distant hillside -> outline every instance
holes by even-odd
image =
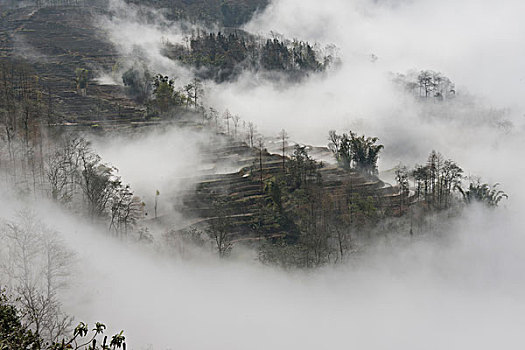
[[[132,3],[167,9],[169,10],[167,16],[171,19],[187,18],[208,23],[218,23],[226,27],[237,27],[249,21],[254,13],[258,10],[264,9],[268,4],[270,0],[125,0],[129,3]]]
[[[172,20],[177,19],[184,19],[212,24],[217,23],[222,26],[227,27],[237,27],[249,21],[256,11],[264,9],[268,4],[270,0],[124,0],[125,2],[165,10],[167,18]],[[0,0],[0,9],[15,8],[26,6],[83,6],[81,7],[103,6],[108,4],[110,0],[5,0]]]

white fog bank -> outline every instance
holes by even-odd
[[[525,324],[525,279],[522,272],[525,267],[524,244],[519,217],[513,210],[490,211],[480,208],[472,208],[465,217],[456,221],[436,236],[421,236],[410,239],[392,236],[374,245],[366,252],[357,256],[345,266],[325,268],[314,272],[282,271],[242,259],[223,261],[212,258],[207,261],[183,261],[175,259],[144,246],[122,243],[49,206],[34,208],[48,225],[58,231],[77,258],[69,288],[63,292],[65,311],[76,316],[77,321],[103,321],[111,327],[110,331],[125,330],[129,349],[269,349],[346,347],[373,349],[455,349],[474,348],[478,349],[511,348],[521,343],[521,330]],[[6,203],[2,200],[1,207],[13,207],[13,202]],[[4,210],[1,218],[9,217],[10,210]]]

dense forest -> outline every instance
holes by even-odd
[[[320,53],[313,48],[311,44],[299,41],[287,42],[283,40],[254,38],[238,31],[225,35],[220,32],[198,35],[189,39],[189,49],[182,45],[175,45],[168,43],[166,49],[166,56],[179,61],[196,69],[198,76],[202,79],[212,79],[220,83],[221,82],[233,79],[245,70],[254,71],[272,71],[284,74],[291,79],[299,79],[310,73],[322,71],[330,65],[335,58],[331,56],[320,57]]]

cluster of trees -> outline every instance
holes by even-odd
[[[31,349],[35,350],[96,349],[106,350],[124,347],[125,338],[122,333],[116,334],[108,341],[107,337],[100,341],[106,326],[98,322],[91,333],[86,324],[80,323],[70,335],[73,319],[64,313],[58,295],[59,290],[66,286],[75,257],[59,238],[57,233],[47,227],[31,211],[22,210],[14,220],[0,223],[0,279],[2,283],[0,287],[0,349]]]
[[[329,148],[333,153],[340,166],[347,170],[351,169],[355,169],[367,175],[377,175],[377,162],[380,151],[385,147],[382,145],[375,145],[379,138],[375,137],[358,136],[351,131],[347,134],[338,135],[335,131],[329,131]]]
[[[53,101],[50,93],[45,87],[41,85],[38,77],[27,64],[15,62],[1,62],[0,67],[0,170],[8,183],[14,183],[22,192],[37,192],[42,189],[38,188],[45,176],[44,166],[45,162],[46,138],[44,127],[52,123],[55,118],[53,111]]]
[[[188,83],[180,87],[175,86],[175,79],[164,75],[158,74],[154,76],[144,67],[140,68],[132,67],[121,76],[129,96],[135,99],[137,102],[145,104],[148,108],[148,117],[157,113],[165,113],[173,109],[184,107],[188,110],[191,106],[195,111],[203,108],[200,102],[201,96],[203,92],[203,86],[201,82],[198,78],[194,78]]]
[[[17,296],[17,304],[23,312],[21,318],[27,328],[32,330],[32,334],[51,343],[57,342],[66,332],[72,320],[61,311],[61,304],[58,299],[57,292],[65,285],[69,272],[68,266],[72,260],[72,256],[58,238],[55,232],[49,229],[38,220],[32,212],[24,211],[19,213],[17,219],[0,225],[0,241],[2,245],[0,249],[0,276],[4,287]]]
[[[109,230],[119,235],[128,233],[142,214],[144,205],[133,193],[128,185],[123,184],[115,168],[103,163],[84,138],[53,130],[47,127],[54,122],[52,101],[50,93],[46,96],[44,87],[40,85],[38,77],[26,65],[14,63],[3,63],[0,67],[0,175],[5,183],[12,186],[21,193],[38,197],[50,198],[64,205],[83,208],[85,213],[94,220],[107,219]]]
[[[286,161],[282,173],[266,178],[264,204],[261,208],[261,227],[274,222],[279,224],[285,234],[279,238],[273,237],[260,246],[260,258],[263,262],[296,267],[313,267],[329,263],[337,263],[345,260],[361,238],[389,232],[406,232],[413,234],[413,226],[417,225],[421,231],[431,216],[443,210],[459,211],[464,205],[476,202],[495,208],[507,195],[496,185],[492,186],[475,181],[470,183],[466,189],[462,188],[463,170],[453,161],[445,158],[439,153],[432,150],[425,165],[416,165],[412,171],[403,166],[398,167],[395,174],[398,185],[398,194],[383,196],[377,191],[369,191],[352,180],[353,170],[371,180],[379,180],[373,175],[377,173],[376,161],[381,145],[375,145],[377,139],[363,136],[357,137],[353,132],[340,136],[330,131],[330,146],[340,167],[347,175],[340,178],[338,185],[323,179],[320,169],[324,166],[310,158],[305,147],[296,146],[293,153]],[[410,186],[411,179],[415,185]]]
[[[433,98],[434,100],[441,101],[453,98],[456,94],[455,84],[447,77],[441,73],[430,70],[423,70],[417,73],[411,72],[405,75],[399,73],[394,80],[402,85],[415,96],[422,99],[426,99]]]
[[[144,215],[144,204],[138,197],[134,195],[129,185],[124,185],[117,174],[117,169],[101,162],[101,158],[92,150],[89,143],[81,137],[72,137],[66,136],[54,146],[46,165],[46,172],[49,184],[51,196],[54,200],[66,205],[79,204],[84,207],[88,216],[93,220],[107,219],[109,223],[109,230],[119,236],[128,234],[134,227],[138,219]]]
[[[465,203],[470,204],[474,202],[483,203],[491,207],[496,207],[502,199],[509,197],[504,191],[498,189],[499,184],[490,185],[486,183],[481,183],[479,179],[470,183],[468,189],[462,189],[460,186],[458,189],[463,197]]]
[[[417,165],[411,173],[415,183],[415,193],[417,199],[436,209],[449,208],[452,204],[453,196],[453,192],[460,188],[463,177],[463,170],[453,161],[449,159],[444,159],[442,155],[436,151],[432,151],[429,156],[425,165]]]
[[[0,177],[2,184],[27,198],[48,198],[76,210],[81,209],[94,220],[106,220],[110,231],[122,235],[132,229],[143,210],[143,204],[120,179],[116,174],[116,169],[102,163],[100,157],[94,153],[85,139],[56,131],[48,127],[54,123],[53,102],[50,92],[40,82],[37,75],[25,64],[13,62],[0,64]],[[0,225],[0,281],[14,298],[10,304],[4,293],[0,298],[0,349],[86,349],[90,346],[94,349],[114,349],[124,346],[122,333],[111,339],[98,342],[98,338],[89,339],[90,345],[79,340],[86,336],[85,332],[67,337],[72,319],[62,312],[58,292],[65,284],[73,257],[57,237],[56,233],[46,227],[29,212],[22,212],[17,219]],[[83,73],[79,72],[78,77],[82,79]],[[82,87],[82,81],[76,81]]]
[[[322,175],[323,163],[315,161],[309,154],[306,146],[296,145],[292,154],[286,158],[282,172],[265,177],[264,196],[261,200],[260,216],[256,228],[267,227],[276,222],[284,234],[272,237],[260,245],[259,256],[262,262],[277,264],[286,267],[301,267],[310,268],[329,263],[342,263],[354,247],[353,241],[365,231],[372,228],[378,221],[380,217],[386,215],[380,198],[367,191],[354,187],[352,177],[342,178],[342,183],[327,182]]]
[[[414,194],[410,198],[410,204],[434,211],[456,207],[462,203],[469,204],[476,202],[482,203],[491,207],[495,207],[504,198],[508,198],[507,194],[503,191],[498,189],[498,184],[492,185],[481,183],[478,179],[470,182],[466,189],[463,188],[462,181],[467,180],[462,169],[453,160],[445,159],[439,152],[433,151],[429,154],[425,165],[416,165],[413,170],[409,170],[404,166],[400,166],[396,171],[396,178],[400,191],[409,193],[409,178],[413,179],[414,184],[413,188]]]
[[[332,58],[330,56],[322,57],[309,43],[295,40],[291,42],[277,39],[264,39],[241,34],[237,31],[227,35],[220,33],[198,34],[188,39],[189,46],[166,44],[166,56],[197,68],[197,75],[203,79],[211,79],[218,82],[222,82],[234,79],[244,70],[258,71],[260,70],[281,72],[292,78],[299,78],[311,72],[323,71],[330,63]]]

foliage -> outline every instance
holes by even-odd
[[[20,312],[15,305],[11,304],[4,290],[0,290],[0,350],[22,349],[33,350],[37,350],[41,348],[42,340],[27,327],[22,324]]]
[[[83,349],[88,350],[112,350],[121,348],[126,349],[125,337],[122,331],[112,336],[112,337],[108,344],[108,337],[104,336],[102,341],[99,339],[103,334],[106,329],[105,325],[99,322],[95,323],[94,327],[90,332],[88,324],[81,322],[74,329],[72,337],[67,339],[63,338],[61,342],[55,343],[47,349],[50,350]]]
[[[464,199],[465,203],[470,204],[475,202],[482,203],[490,207],[496,207],[503,198],[508,198],[508,195],[503,191],[498,189],[499,184],[497,183],[491,186],[491,185],[477,181],[478,182],[471,182],[468,189],[464,190],[460,187],[458,187]]]
[[[152,90],[152,86],[151,82],[152,78],[151,75],[146,67],[142,67],[140,70],[132,67],[122,74],[122,80],[126,88],[128,94],[135,99],[140,103],[145,102],[150,96]]]
[[[77,90],[83,91],[84,94],[87,88],[89,79],[89,70],[88,70],[84,68],[77,68],[75,71],[75,75],[76,75],[75,79],[77,88]]]
[[[126,349],[125,337],[122,331],[112,336],[108,343],[108,337],[104,335],[106,329],[105,325],[99,322],[95,323],[94,328],[90,330],[88,324],[81,322],[75,327],[70,337],[64,337],[59,341],[50,343],[41,338],[38,334],[29,329],[23,322],[22,312],[10,301],[4,290],[0,290],[0,350],[17,350],[21,349],[32,350],[105,350]],[[102,340],[99,339],[103,336]]]
[[[213,203],[213,209],[216,216],[210,220],[210,224],[207,232],[209,236],[214,242],[218,253],[220,257],[226,257],[231,251],[233,247],[231,231],[231,222],[229,209],[225,200],[219,196],[215,196]]]
[[[243,70],[260,71],[270,71],[284,73],[294,80],[310,73],[324,70],[330,64],[331,58],[327,57],[320,59],[319,54],[309,43],[300,41],[286,42],[276,38],[264,40],[246,35],[238,31],[226,35],[220,32],[216,33],[200,34],[191,37],[189,46],[167,44],[165,51],[166,55],[170,58],[195,67],[201,79],[211,79],[217,82],[222,82],[235,79]]]
[[[455,84],[450,79],[441,73],[430,70],[423,70],[419,72],[410,72],[406,75],[398,74],[394,80],[415,96],[422,99],[427,99],[432,98],[437,101],[441,101],[452,98],[456,95]]]
[[[329,131],[329,147],[339,163],[343,168],[348,170],[353,168],[365,174],[372,175],[377,174],[377,163],[379,152],[385,147],[382,145],[375,145],[379,138],[373,137],[358,136],[351,131],[347,134],[338,135],[335,131]]]
[[[162,112],[167,112],[169,108],[183,105],[185,98],[180,92],[176,90],[174,84],[174,80],[169,78],[170,77],[158,74],[154,79],[153,86],[154,105]]]
[[[427,204],[437,209],[442,209],[447,208],[452,204],[453,192],[460,187],[462,178],[463,171],[453,160],[445,160],[439,152],[432,151],[428,157],[426,165],[417,165],[411,173],[416,183],[416,194],[417,198],[422,200]]]
[[[317,170],[322,166],[310,157],[305,146],[296,145],[294,151],[287,164],[288,176],[286,177],[288,185],[293,189],[297,189],[308,185],[308,182],[319,180],[320,174]]]
[[[67,205],[81,194],[87,213],[92,220],[110,218],[109,231],[113,230],[117,235],[127,234],[135,225],[138,219],[143,216],[144,203],[134,194],[129,185],[125,185],[117,175],[118,169],[102,162],[100,156],[93,152],[89,143],[81,137],[66,137],[60,140],[52,152],[46,165],[46,172],[50,187],[51,198]]]

